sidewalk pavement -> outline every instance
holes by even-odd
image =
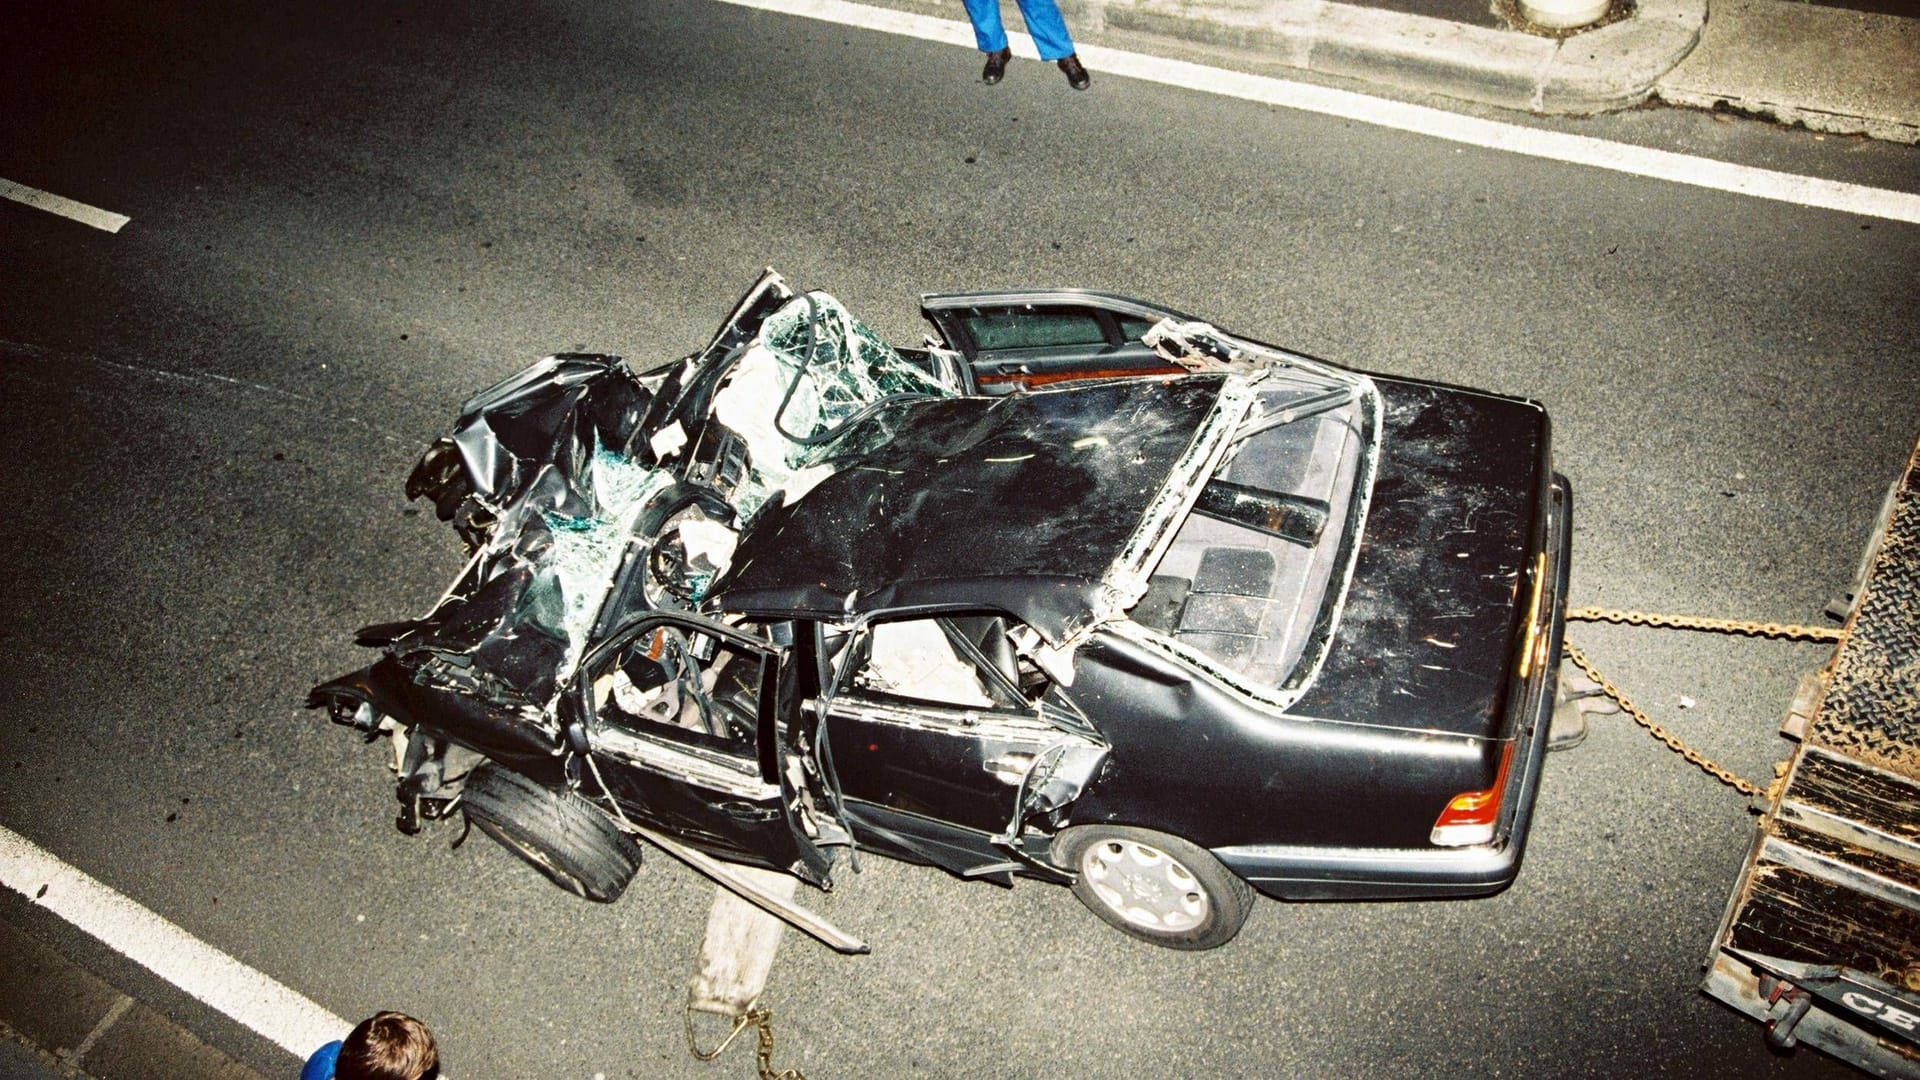
[[[133,999],[79,965],[59,950],[0,918],[0,969],[8,973],[0,982],[0,1080],[57,1080],[64,1077],[100,1080],[266,1080],[259,1073],[236,1062],[147,1005]]]
[[[1711,15],[1699,45],[1656,85],[1656,94],[1669,103],[1709,108],[1721,106],[1822,131],[1865,135],[1891,141],[1920,144],[1920,18],[1868,13],[1780,0],[1712,0]]]
[[[1511,28],[1491,0],[1353,0],[1060,0],[1075,40],[1269,75],[1305,71],[1543,114],[1587,114],[1627,108],[1652,100],[1700,108],[1721,108],[1825,131],[1920,144],[1920,18],[1819,6],[1800,0],[1637,0],[1618,21],[1557,39]],[[863,0],[875,5],[949,18],[959,17],[960,5],[952,0]]]

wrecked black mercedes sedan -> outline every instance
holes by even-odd
[[[362,630],[379,662],[314,689],[310,703],[372,738],[391,733],[404,831],[459,812],[570,891],[604,902],[622,893],[650,839],[746,894],[718,859],[787,872],[825,889],[840,854],[862,849],[1005,885],[1021,875],[1070,885],[1088,908],[1129,935],[1172,948],[1212,948],[1235,936],[1258,893],[1288,899],[1476,896],[1503,889],[1518,872],[1547,740],[1568,570],[1570,493],[1550,465],[1547,416],[1536,403],[1425,382],[1360,374],[1238,337],[1154,304],[1078,290],[926,296],[922,309],[935,330],[918,349],[891,348],[825,293],[797,294],[769,270],[701,351],[641,376],[611,355],[554,355],[471,399],[407,481],[472,547],[466,569],[424,617]],[[756,898],[804,926],[804,912]]]

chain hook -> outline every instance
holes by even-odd
[[[755,1052],[758,1080],[807,1080],[798,1068],[775,1070],[772,1065],[774,1038],[771,1026],[772,1011],[756,1005],[737,1017],[731,1030],[712,1050],[704,1051],[699,1047],[693,1023],[694,1008],[689,1004],[684,1015],[689,1051],[695,1058],[704,1062],[714,1061],[749,1027],[756,1028],[756,1047]]]

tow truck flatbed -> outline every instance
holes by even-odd
[[[1783,1050],[1805,1041],[1880,1077],[1920,1078],[1920,451],[1919,446],[1892,492],[1847,624],[1847,633],[1787,728],[1801,738],[1763,815],[1708,959],[1705,991],[1766,1025],[1767,1040]]]

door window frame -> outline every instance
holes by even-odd
[[[758,635],[722,621],[689,613],[659,610],[647,613],[627,622],[584,655],[580,663],[577,691],[583,714],[589,718],[590,730],[617,729],[623,736],[661,745],[681,754],[692,753],[699,757],[724,757],[751,764],[763,783],[778,786],[777,749],[774,745],[777,699],[775,692],[784,648],[776,642],[771,623],[757,623],[767,631]],[[670,724],[642,720],[640,724],[624,724],[602,719],[593,683],[624,650],[665,626],[689,635],[703,634],[755,656],[761,663],[752,746]]]
[[[1122,319],[1137,319],[1150,325],[1164,318],[1192,321],[1179,312],[1134,300],[1087,290],[1051,290],[1043,291],[934,295],[922,296],[922,312],[950,345],[965,357],[976,385],[984,389],[997,386],[1030,388],[1079,379],[1110,377],[1139,377],[1185,374],[1185,369],[1165,361],[1138,339],[1123,332]],[[1094,315],[1100,325],[1104,341],[1098,344],[982,349],[967,323],[968,311],[1025,308],[1039,312],[1051,309],[1082,309]],[[1097,365],[1107,358],[1122,362],[1110,370],[1096,366],[1085,370],[1074,370],[1077,365]],[[1059,370],[1032,370],[1036,361]]]

